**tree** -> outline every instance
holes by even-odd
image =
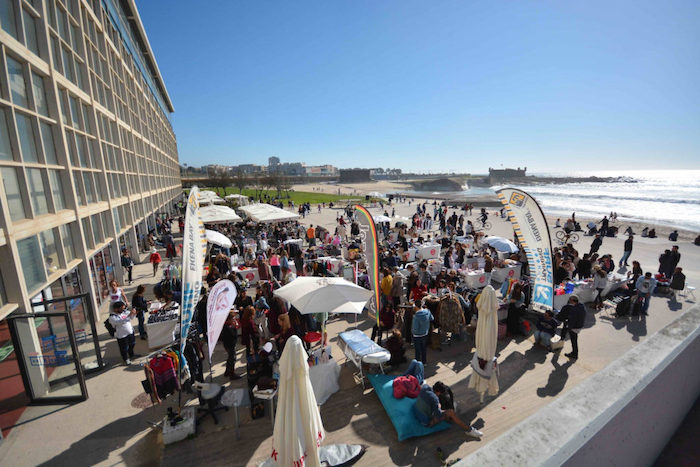
[[[222,196],[226,196],[226,188],[233,183],[233,178],[226,174],[218,174],[209,177],[208,181],[208,185],[217,188],[221,188],[223,192]]]
[[[243,172],[243,171],[239,169],[236,174],[236,176],[234,180],[234,184],[239,190],[239,194],[242,194],[242,190],[245,189],[248,184],[249,180]]]

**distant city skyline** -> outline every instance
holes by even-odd
[[[176,110],[173,119],[182,164],[197,166],[212,164],[266,164],[268,157],[311,165],[331,164],[337,167],[390,167],[410,171],[487,173],[488,167],[528,167],[528,172],[649,168],[700,168],[700,62],[696,59],[700,54],[700,1],[649,2],[532,2],[500,3],[369,1],[314,3],[220,2],[203,9],[183,1],[151,0],[137,4]]]

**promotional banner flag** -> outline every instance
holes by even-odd
[[[186,209],[185,222],[185,229],[183,233],[182,268],[181,338],[180,347],[180,355],[184,355],[186,340],[195,308],[199,300],[202,281],[204,258],[206,250],[206,239],[205,230],[199,214],[198,189],[196,186],[191,189]],[[180,358],[181,368],[186,368],[186,359]]]
[[[207,323],[208,343],[209,359],[210,363],[214,349],[237,294],[235,285],[230,280],[221,280],[210,290],[207,303]]]
[[[381,303],[380,299],[379,280],[378,248],[376,227],[372,216],[367,209],[360,205],[355,206],[358,213],[358,221],[360,233],[360,237],[362,244],[371,288],[373,295],[367,304],[370,316],[375,317],[379,325],[379,316],[378,309]]]
[[[533,306],[543,310],[552,309],[553,303],[553,258],[550,233],[542,210],[532,196],[521,190],[512,188],[503,188],[496,191],[509,216],[519,242],[526,254],[531,275],[534,280],[532,302]]]

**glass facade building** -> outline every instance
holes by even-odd
[[[32,304],[42,299],[89,293],[96,316],[105,300],[109,279],[123,280],[119,260],[121,248],[129,248],[134,258],[146,253],[142,240],[161,213],[173,213],[173,202],[182,195],[176,138],[170,120],[173,107],[133,0],[0,0],[0,329],[6,317],[36,311]],[[8,333],[0,333],[4,341]]]

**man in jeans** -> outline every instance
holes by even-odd
[[[434,317],[428,309],[416,303],[414,307],[418,310],[413,314],[412,325],[412,333],[416,360],[426,364],[427,343],[430,326],[430,322],[434,320]]]
[[[112,304],[112,310],[109,317],[109,321],[115,329],[115,336],[117,339],[120,353],[124,361],[128,365],[132,364],[130,360],[138,356],[134,354],[135,339],[134,332],[131,321],[138,311],[134,309],[130,312],[126,310],[123,302],[117,301]]]
[[[627,262],[631,254],[633,245],[633,235],[629,235],[628,239],[624,242],[624,251],[623,255],[620,260],[619,265],[619,267],[626,266],[630,266]]]
[[[565,338],[567,330],[569,331],[572,345],[572,352],[565,354],[565,356],[573,360],[578,359],[578,343],[577,345],[578,334],[582,329],[585,323],[586,311],[585,306],[581,303],[576,295],[572,295],[569,299],[568,304],[564,306],[556,317],[557,320],[564,323],[564,327],[561,334],[562,340]]]
[[[637,280],[636,284],[636,301],[644,300],[643,301],[641,313],[648,316],[648,311],[650,300],[651,293],[655,290],[657,283],[656,279],[652,276],[651,272],[647,272],[644,276],[640,276]]]

